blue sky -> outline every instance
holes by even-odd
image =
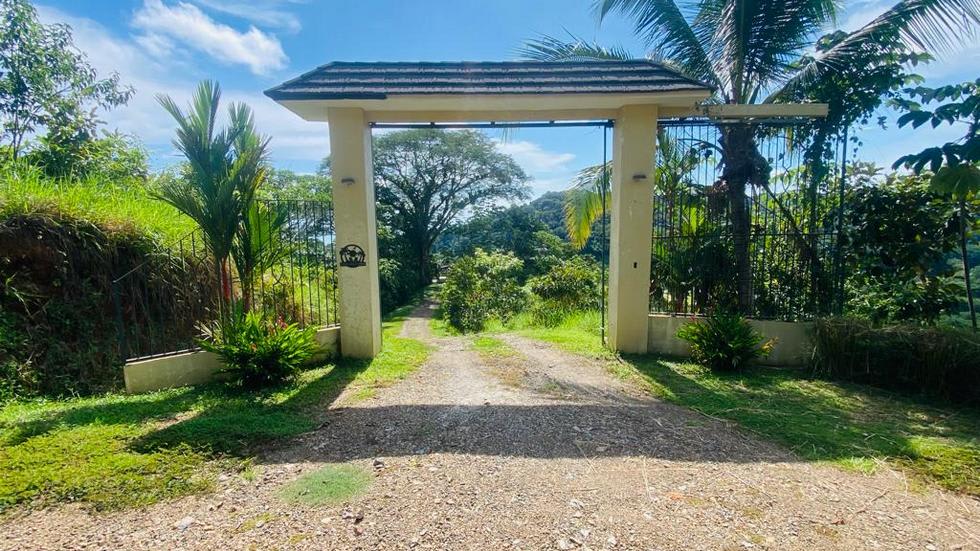
[[[261,91],[328,61],[427,60],[508,60],[526,39],[542,34],[561,35],[566,31],[609,45],[623,45],[639,56],[645,49],[632,35],[629,22],[615,16],[598,25],[591,11],[592,0],[354,0],[88,0],[53,0],[35,3],[44,22],[65,22],[73,26],[76,43],[100,72],[117,71],[137,92],[130,104],[103,115],[108,126],[138,136],[152,152],[154,166],[164,166],[180,160],[169,144],[174,127],[153,96],[162,92],[184,102],[200,79],[217,79],[224,88],[226,100],[249,102],[262,131],[272,136],[272,160],[276,166],[310,173],[329,151],[326,124],[305,122],[263,96]],[[505,135],[490,133],[500,149],[512,155],[531,176],[534,194],[564,188],[577,170],[602,159],[602,131],[598,129],[523,129]],[[957,131],[916,132],[892,127],[889,131],[865,129],[862,157],[889,165],[898,155],[930,145],[926,140],[951,138]],[[978,78],[980,47],[976,44],[919,70],[932,85]],[[845,29],[854,29],[880,12],[890,3],[870,0],[847,3],[838,24]]]

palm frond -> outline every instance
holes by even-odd
[[[634,58],[624,47],[616,46],[610,48],[604,47],[594,42],[590,43],[568,32],[568,40],[563,40],[554,36],[544,35],[536,39],[529,40],[517,52],[520,57],[531,60],[540,61],[579,61],[626,60]]]
[[[876,54],[883,56],[898,49],[921,50],[939,54],[946,54],[956,49],[970,44],[975,37],[977,28],[980,23],[980,0],[903,0],[839,42],[828,50],[812,57],[800,70],[779,89],[773,92],[766,101],[774,101],[853,64],[854,59],[866,59]]]
[[[705,45],[705,36],[696,33],[690,22],[696,19],[694,15],[686,16],[673,0],[597,0],[594,6],[595,11],[600,21],[613,11],[617,11],[634,20],[635,32],[646,41],[646,45],[682,69],[687,75],[717,85],[721,82],[715,73]]]
[[[600,219],[604,210],[604,199],[608,202],[609,178],[612,168],[612,163],[608,162],[604,165],[594,165],[583,169],[576,175],[569,190],[565,192],[563,208],[566,229],[569,239],[573,246],[579,249],[583,248],[589,240],[594,223]]]

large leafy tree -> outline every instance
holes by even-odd
[[[959,217],[959,243],[968,307],[973,329],[978,329],[971,279],[971,272],[968,251],[968,237],[980,224],[975,214],[980,200],[980,79],[975,81],[935,88],[919,87],[907,90],[909,97],[893,100],[896,106],[906,111],[898,120],[899,126],[911,125],[914,129],[928,123],[933,127],[944,125],[961,125],[965,130],[964,135],[957,140],[940,145],[929,147],[920,152],[904,156],[895,162],[894,167],[904,166],[919,174],[927,167],[931,168],[930,187],[934,192],[951,199],[957,204]],[[941,103],[935,109],[926,109],[923,105]]]
[[[672,0],[597,0],[595,8],[600,20],[616,11],[634,20],[636,34],[646,42],[653,58],[716,87],[713,102],[728,104],[755,104],[797,99],[842,74],[894,62],[896,52],[907,53],[913,50],[948,50],[968,39],[980,21],[979,0],[903,0],[854,32],[832,38],[813,54],[805,55],[828,25],[834,24],[838,6],[833,0],[706,0],[695,3],[679,3]],[[748,186],[760,187],[769,195],[770,165],[758,149],[756,130],[750,125],[725,125],[720,127],[721,177],[729,207],[740,310],[750,313],[753,305],[752,272],[749,250],[750,223],[746,191]],[[528,42],[523,55],[540,60],[603,59],[629,57],[627,52],[581,41],[565,41],[549,37]],[[887,79],[883,79],[880,94],[895,84]]]
[[[381,214],[392,228],[405,239],[419,271],[421,285],[431,280],[430,261],[432,247],[438,237],[465,212],[482,209],[503,200],[521,199],[527,196],[526,175],[511,157],[497,151],[492,141],[479,132],[418,129],[388,133],[377,138],[374,143],[374,171]]]
[[[134,91],[120,84],[118,73],[100,79],[83,54],[74,47],[70,26],[60,24],[44,25],[38,21],[37,12],[28,0],[0,0],[0,121],[2,125],[2,138],[9,148],[10,156],[16,159],[24,147],[26,138],[41,128],[47,129],[49,142],[58,143],[78,143],[81,137],[94,137],[97,124],[97,109],[114,107],[126,103]]]

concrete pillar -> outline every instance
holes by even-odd
[[[608,343],[611,349],[629,353],[646,353],[647,349],[653,206],[653,194],[658,110],[656,106],[624,106],[615,121],[613,145],[612,192],[609,296]]]
[[[381,348],[381,315],[378,272],[377,228],[375,214],[375,193],[373,179],[371,133],[363,110],[359,108],[328,108],[328,116],[331,150],[331,165],[336,235],[337,261],[341,261],[340,252],[345,246],[354,245],[363,249],[365,265],[354,267],[338,266],[340,339],[342,356],[368,358],[376,356]]]

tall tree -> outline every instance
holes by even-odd
[[[79,135],[95,137],[97,108],[110,108],[126,103],[133,94],[132,88],[121,86],[117,73],[100,79],[83,54],[74,47],[70,26],[61,24],[43,25],[38,21],[37,12],[28,0],[0,0],[0,119],[3,139],[9,147],[10,156],[15,159],[23,149],[27,137],[41,128],[47,128],[50,139],[60,141],[77,141]]]
[[[894,52],[916,49],[948,50],[967,41],[980,21],[980,0],[902,0],[858,30],[833,40],[831,45],[811,55],[802,55],[816,43],[821,31],[836,20],[837,4],[832,0],[768,0],[757,2],[738,0],[710,0],[686,4],[668,0],[597,0],[595,8],[600,20],[615,10],[634,20],[635,33],[645,41],[655,59],[717,87],[713,102],[729,104],[750,104],[783,101],[854,68],[867,68],[869,63],[892,63]],[[749,125],[725,125],[719,128],[723,187],[729,205],[736,267],[739,308],[749,314],[753,308],[752,271],[749,250],[750,224],[747,201],[747,186],[759,187],[769,194],[770,165],[758,149],[756,131]],[[569,42],[549,37],[528,42],[523,55],[539,60],[604,59],[627,57],[626,52],[580,41]]]
[[[406,239],[419,266],[420,284],[426,284],[431,278],[430,259],[433,243],[450,225],[468,210],[481,209],[503,200],[521,199],[527,196],[526,175],[511,157],[497,151],[492,141],[479,132],[418,129],[395,132],[379,136],[374,143],[374,169],[379,204],[391,210],[391,226]]]
[[[928,122],[933,126],[960,124],[966,129],[965,134],[957,140],[938,146],[929,147],[918,153],[903,156],[895,162],[894,167],[904,166],[918,173],[929,166],[933,173],[930,179],[930,187],[937,193],[950,198],[957,204],[959,216],[959,242],[967,302],[973,330],[977,332],[978,326],[971,282],[971,271],[968,252],[968,237],[980,224],[975,215],[980,194],[980,79],[974,81],[932,89],[921,87],[907,90],[910,98],[894,100],[895,105],[907,112],[898,119],[899,126],[911,124],[915,129]],[[923,104],[946,102],[932,110],[924,109]]]

